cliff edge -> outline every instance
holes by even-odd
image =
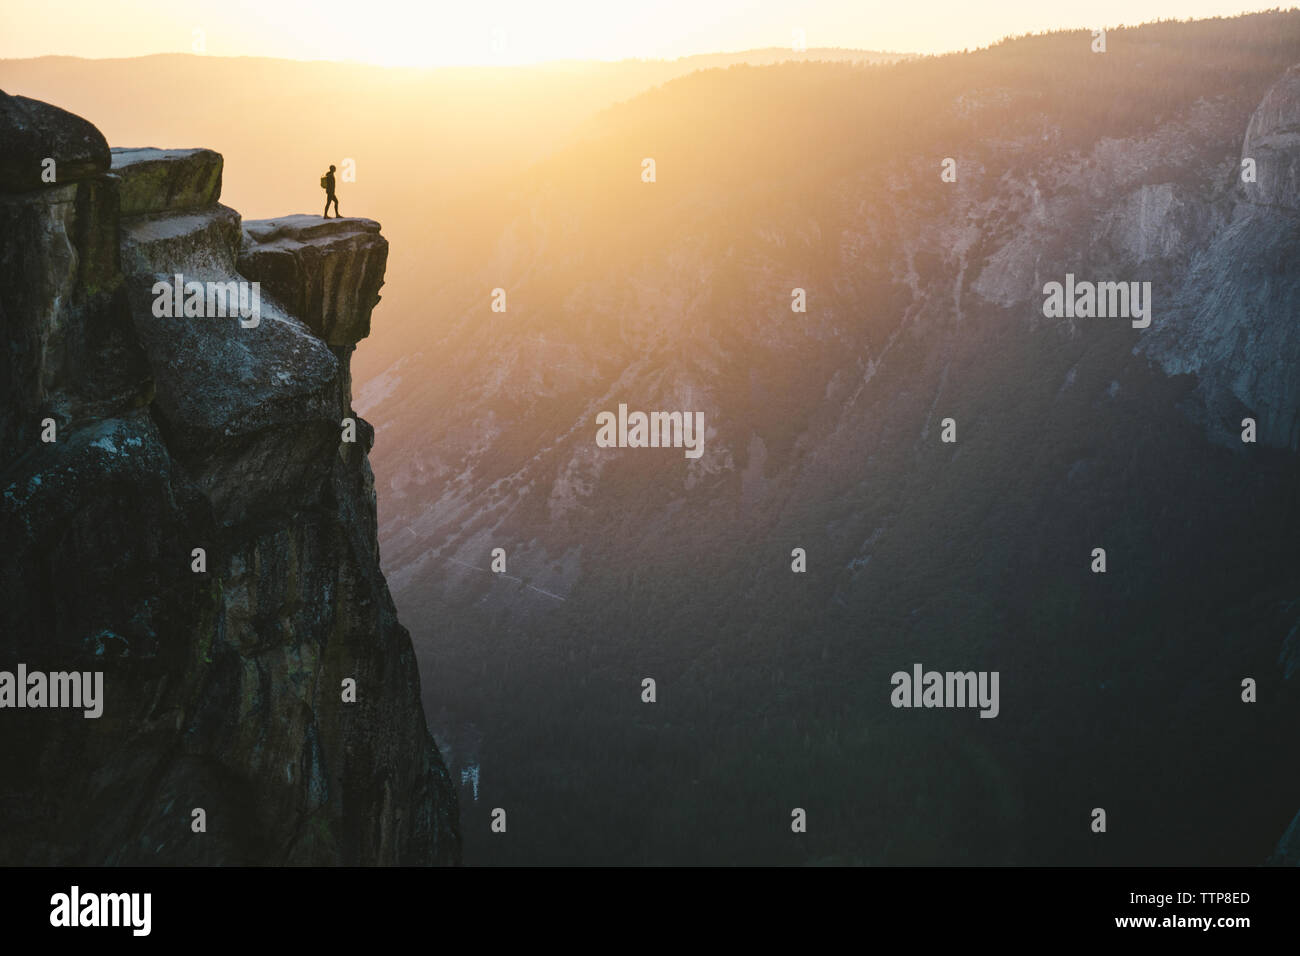
[[[1,688],[0,864],[411,864],[459,862],[456,793],[423,718],[415,656],[379,567],[374,486],[368,457],[374,430],[351,409],[349,362],[355,343],[366,336],[385,270],[387,246],[375,221],[298,216],[251,223],[220,203],[222,156],[210,150],[110,149],[95,126],[52,105],[0,93],[0,323],[5,340],[0,418],[0,588],[0,673],[102,675],[101,715],[91,718],[27,687]]]

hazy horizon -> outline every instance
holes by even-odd
[[[0,59],[28,59],[49,56],[113,59],[180,53],[423,68],[459,66],[536,66],[571,62],[674,61],[694,56],[725,55],[770,49],[830,49],[933,55],[977,49],[1025,35],[1063,30],[1112,28],[1169,19],[1183,20],[1234,16],[1277,8],[1232,0],[1104,0],[1086,3],[1072,0],[1045,8],[1028,0],[1014,0],[995,9],[976,8],[956,0],[934,0],[901,8],[839,0],[811,0],[796,7],[773,0],[667,0],[652,7],[608,4],[591,0],[559,0],[543,9],[519,0],[504,0],[472,10],[409,9],[399,0],[373,0],[361,16],[341,0],[322,3],[287,2],[272,9],[240,0],[234,4],[199,0],[180,10],[163,0],[127,0],[111,9],[77,0],[55,0],[39,8],[14,9],[0,15]],[[59,23],[57,34],[50,37],[49,23]]]
[[[781,46],[769,45],[740,49],[699,52],[670,57],[643,57],[631,56],[613,59],[589,58],[565,58],[523,63],[459,63],[424,66],[393,65],[353,59],[303,58],[262,54],[198,54],[186,51],[166,51],[120,56],[90,56],[60,53],[47,53],[28,56],[0,56],[0,62],[18,63],[45,60],[74,60],[86,62],[126,62],[168,57],[213,60],[239,60],[275,62],[322,66],[357,67],[420,73],[442,70],[473,70],[496,69],[534,70],[552,67],[577,66],[613,66],[635,64],[671,64],[689,60],[747,56],[757,54],[778,54],[790,58],[814,58],[818,54],[854,54],[907,58],[963,52],[956,50],[935,54],[922,54],[911,51],[876,49],[842,46],[819,46],[797,51]]]

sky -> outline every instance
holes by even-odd
[[[962,0],[630,0],[291,0],[0,0],[0,59],[58,54],[91,57],[126,57],[169,52],[359,61],[389,66],[514,65],[564,59],[676,58],[693,54],[731,52],[766,47],[838,47],[918,53],[937,53],[985,46],[1006,36],[1062,28],[1096,28],[1174,18],[1185,19],[1249,12],[1281,4],[1217,0],[997,0],[991,3]]]

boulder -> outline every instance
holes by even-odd
[[[159,272],[183,274],[187,277],[221,277],[233,274],[240,241],[240,218],[237,212],[220,204],[210,209],[179,213],[162,213],[132,217],[121,224],[122,269],[127,275],[150,274]]]
[[[112,171],[119,179],[120,210],[122,216],[200,209],[213,206],[221,195],[223,160],[221,154],[209,149],[180,149],[164,150],[151,148],[113,148],[112,153]]]
[[[169,445],[211,502],[219,524],[233,524],[277,508],[294,509],[310,502],[324,480],[340,433],[339,364],[331,351],[297,319],[284,313],[274,302],[261,300],[257,326],[244,328],[239,317],[156,317],[153,311],[155,281],[171,282],[171,273],[128,279],[129,300],[137,334],[155,374],[155,407],[164,422]]]
[[[74,114],[47,103],[21,96],[11,96],[0,90],[0,192],[23,192],[76,182],[106,172],[110,164],[110,151],[105,138],[93,124]],[[47,182],[41,177],[48,167],[47,159],[54,160],[54,182]]]

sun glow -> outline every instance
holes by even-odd
[[[365,62],[385,66],[520,65],[559,60],[671,59],[688,55],[791,46],[797,35],[810,47],[836,47],[899,52],[935,53],[987,45],[1009,35],[1063,28],[1089,28],[1158,19],[1231,15],[1263,6],[1239,0],[1055,0],[1007,0],[991,6],[972,5],[966,0],[928,0],[902,5],[871,0],[550,0],[226,0],[116,0],[45,0],[39,4],[0,0],[0,59],[57,54],[90,57],[129,57],[160,53],[191,53]]]

